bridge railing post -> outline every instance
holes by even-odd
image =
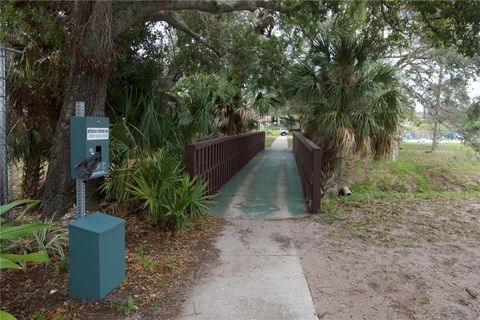
[[[321,171],[321,149],[314,149],[312,153],[312,190],[311,213],[319,213],[321,205],[321,192],[322,188]]]
[[[322,150],[314,143],[300,133],[294,132],[293,137],[293,150],[295,159],[301,180],[303,192],[307,209],[311,213],[318,213],[320,210],[322,191],[322,185],[321,166]]]
[[[186,147],[186,168],[188,172],[191,177],[194,177],[196,172],[196,154],[195,145],[189,143]]]

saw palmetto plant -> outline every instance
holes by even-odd
[[[371,51],[375,47],[375,43],[367,38],[354,35],[341,34],[330,36],[320,36],[314,43],[306,60],[293,66],[288,76],[286,89],[293,99],[304,104],[306,114],[302,117],[305,128],[305,134],[323,149],[322,168],[323,181],[327,181],[332,175],[336,167],[341,169],[342,159],[354,154],[366,155],[371,153],[376,160],[389,154],[395,146],[395,136],[405,107],[395,71],[392,67],[385,63],[378,61]]]
[[[48,157],[56,121],[62,101],[61,93],[64,89],[64,73],[65,57],[57,51],[45,52],[35,42],[30,42],[23,50],[23,54],[12,59],[8,72],[9,94],[9,115],[12,126],[9,132],[9,148],[10,160],[22,164],[23,174],[22,197],[37,197],[41,188],[46,161]]]
[[[183,118],[183,124],[186,129],[195,131],[202,134],[198,136],[203,139],[217,135],[233,135],[247,132],[255,127],[255,115],[254,111],[246,102],[242,94],[241,88],[234,80],[229,80],[227,76],[214,74],[197,74],[192,76],[182,79],[174,90],[178,103],[178,107],[186,114],[190,116]]]

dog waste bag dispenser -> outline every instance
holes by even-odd
[[[125,220],[99,212],[85,215],[85,185],[84,181],[107,175],[109,166],[109,119],[104,117],[83,117],[81,112],[77,112],[77,116],[70,118],[71,166],[71,177],[77,180],[77,212],[79,217],[69,224],[70,295],[83,299],[101,299],[122,282],[125,276]],[[85,106],[80,102],[80,107]]]
[[[87,180],[107,175],[109,166],[109,119],[105,117],[86,117],[76,116],[70,118],[70,124],[71,158],[70,162],[72,178],[76,179]]]

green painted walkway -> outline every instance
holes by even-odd
[[[213,209],[213,214],[235,218],[253,218],[268,219],[298,217],[306,215],[301,184],[292,150],[288,146],[286,137],[278,137],[274,142],[271,148],[261,152],[246,165],[219,190],[220,194],[216,199],[216,204]]]

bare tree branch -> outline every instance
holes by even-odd
[[[203,44],[209,49],[219,56],[222,54],[213,47],[198,34],[193,31],[186,25],[181,17],[174,13],[169,11],[158,11],[153,14],[150,21],[154,22],[155,21],[163,21],[167,23],[174,28],[183,32],[198,42]]]
[[[405,88],[408,95],[414,99],[418,100],[424,107],[428,109],[432,109],[432,101],[426,98],[415,90],[409,86],[405,85],[404,88]]]
[[[155,89],[157,93],[161,93],[162,94],[169,91],[170,89],[174,87],[177,82],[183,75],[184,70],[183,66],[178,67],[180,68],[173,68],[169,69],[167,73],[162,75],[162,76],[155,80],[154,80],[152,84]]]
[[[410,52],[405,55],[404,55],[395,63],[394,67],[400,69],[402,69],[410,63],[418,59],[423,57],[420,55],[431,49],[431,46],[427,45],[428,46],[420,46],[416,48]]]
[[[115,32],[117,35],[130,27],[139,23],[150,21],[156,15],[158,11],[187,11],[196,10],[215,14],[218,13],[244,10],[251,11],[261,8],[282,12],[289,12],[295,8],[286,6],[278,1],[258,0],[231,0],[227,1],[207,0],[168,0],[166,1],[138,2],[131,2],[128,4],[123,4],[123,7],[115,13],[114,18]]]

